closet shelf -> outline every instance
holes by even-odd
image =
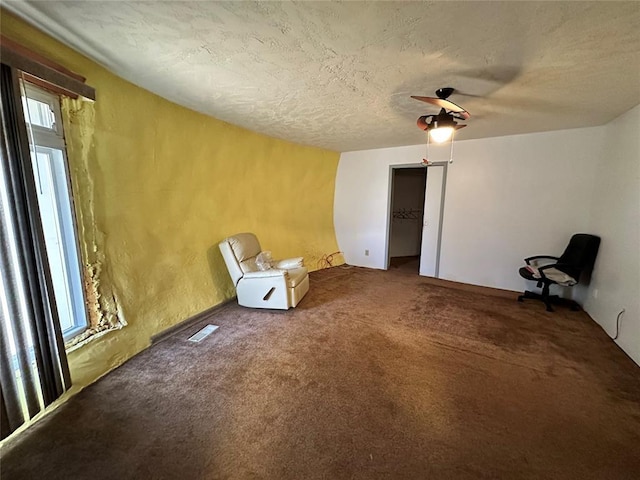
[[[401,208],[392,212],[393,219],[406,220],[421,220],[423,215],[423,211],[419,209],[409,209]]]

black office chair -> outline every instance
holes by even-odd
[[[575,311],[580,307],[575,301],[562,300],[556,295],[549,295],[550,285],[556,284],[564,286],[572,286],[578,283],[582,274],[591,270],[595,261],[600,243],[600,237],[594,235],[578,233],[572,236],[570,241],[564,252],[559,258],[548,255],[539,255],[525,258],[526,266],[519,269],[519,273],[523,278],[537,282],[537,288],[542,287],[542,294],[526,291],[518,297],[518,302],[523,302],[525,298],[529,298],[542,300],[546,306],[546,310],[552,312],[551,303],[569,303]],[[540,266],[537,261],[542,259],[556,261]],[[532,264],[533,260],[537,263]]]

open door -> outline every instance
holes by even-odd
[[[424,217],[422,223],[422,241],[420,257],[420,275],[439,278],[439,266],[445,191],[447,169],[449,164],[442,162],[428,166],[424,210]]]

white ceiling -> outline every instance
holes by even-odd
[[[640,103],[640,2],[260,2],[181,1],[177,2],[73,2],[51,1],[29,2],[3,1],[4,6],[59,40],[86,54],[123,78],[182,105],[254,131],[303,144],[343,151],[422,143],[425,135],[414,125],[418,116],[437,112],[436,108],[411,99],[410,95],[432,96],[437,88],[450,85],[465,94],[450,97],[472,113],[467,127],[457,137],[465,139],[601,125]]]

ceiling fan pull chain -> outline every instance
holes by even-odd
[[[427,166],[430,164],[429,155],[429,149],[430,141],[428,132],[427,131],[426,154],[425,158],[423,158],[422,163],[422,165],[426,167]]]
[[[454,145],[455,129],[452,133],[452,135],[450,141],[450,153],[449,164],[452,164],[453,162],[453,147]]]

